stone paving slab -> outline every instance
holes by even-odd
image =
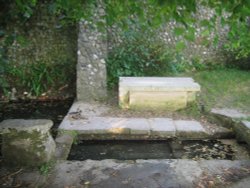
[[[231,109],[225,108],[219,109],[215,108],[211,110],[211,113],[217,115],[219,115],[231,118],[246,118],[249,116],[235,109]]]
[[[201,161],[185,160],[176,160],[173,159],[169,160],[146,160],[126,161],[108,160],[96,161],[92,160],[80,161],[64,161],[57,164],[51,174],[45,186],[52,188],[71,187],[111,188],[136,188],[134,187],[157,188],[162,187],[166,188],[181,187],[185,188],[202,187],[211,187],[211,185],[219,187],[227,187],[233,183],[239,182],[250,176],[250,161],[239,161],[217,160],[205,160]],[[245,188],[249,186],[248,182],[244,183]],[[216,181],[219,177],[221,181]]]
[[[199,122],[195,121],[190,121],[180,120],[176,120],[178,121],[174,121],[174,123],[176,127],[176,131],[177,131],[176,135],[178,138],[193,139],[198,139],[203,138],[208,136],[205,129],[203,127]]]
[[[196,121],[175,121],[171,119],[167,118],[124,118],[102,117],[91,117],[87,119],[83,119],[75,120],[65,119],[63,123],[60,125],[59,129],[66,130],[76,131],[80,134],[91,135],[103,135],[107,134],[120,135],[139,135],[143,136],[147,135],[150,137],[166,138],[170,138],[177,137],[185,139],[194,139],[203,138],[209,134],[206,131],[200,123]]]
[[[151,118],[150,120],[149,118],[150,125],[151,135],[155,136],[164,137],[174,137],[176,133],[176,129],[174,123],[175,122],[171,119],[165,118]]]

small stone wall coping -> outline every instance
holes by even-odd
[[[2,134],[11,132],[9,131],[13,129],[14,129],[19,132],[20,131],[24,131],[29,132],[36,131],[34,130],[41,132],[48,132],[53,125],[53,123],[51,120],[41,119],[32,120],[18,119],[8,119],[10,120],[5,120],[0,123],[0,131]]]

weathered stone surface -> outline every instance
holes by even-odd
[[[204,181],[204,178],[210,178],[217,187],[228,187],[228,183],[232,180],[228,177],[238,177],[234,182],[239,181],[244,178],[249,176],[248,170],[249,172],[250,161],[213,160],[203,160],[199,161],[170,159],[171,160],[147,160],[125,161],[107,160],[95,161],[91,160],[81,161],[63,161],[57,164],[49,179],[44,187],[61,188],[61,187],[70,186],[80,187],[84,184],[87,186],[98,188],[135,188],[144,187],[157,188],[162,187],[166,188],[181,187],[185,188],[202,187],[207,187],[209,181]],[[225,181],[213,181],[219,177],[226,177]],[[248,187],[249,186],[248,181],[243,186]]]
[[[70,151],[72,145],[74,141],[74,139],[78,139],[74,137],[78,136],[73,134],[73,133],[68,132],[64,132],[62,133],[58,133],[61,135],[58,135],[55,141],[56,142],[56,146],[55,157],[57,160],[66,160]]]
[[[237,139],[241,141],[245,141],[250,147],[250,122],[248,121],[243,121],[234,125],[234,129],[236,133]]]
[[[38,166],[52,159],[54,156],[56,146],[54,141],[49,132],[49,130],[52,126],[53,122],[50,120],[32,120],[14,119],[12,120],[5,120],[0,124],[2,135],[3,140],[2,145],[2,152],[5,163],[6,164],[18,166]]]
[[[185,108],[187,104],[187,93],[185,92],[152,92],[145,91],[147,92],[137,91],[132,91],[130,92],[129,93],[129,108],[138,109],[145,109],[149,108],[158,109],[163,109],[170,110],[174,111],[180,109]]]
[[[215,108],[211,110],[211,113],[217,115],[219,115],[227,117],[234,119],[236,118],[237,119],[242,118],[246,118],[249,116],[237,110],[233,109],[224,108],[222,109],[217,109]]]
[[[179,78],[157,77],[120,77],[119,84],[119,105],[123,108],[163,108],[168,109],[174,111],[186,107],[187,103],[195,100],[196,93],[200,90],[200,86],[194,82],[192,78]]]
[[[127,118],[124,123],[124,125],[125,127],[130,129],[130,134],[133,135],[149,135],[150,133],[150,126],[148,121],[146,120],[148,119],[140,118]]]
[[[74,130],[78,132],[80,134],[136,134],[134,135],[140,134],[138,135],[145,134],[149,134],[150,130],[149,124],[146,119],[140,118],[122,118],[100,117],[90,117],[89,119],[83,120],[79,120],[64,122],[64,123],[60,125],[60,129],[69,130]]]
[[[176,127],[176,136],[179,138],[184,139],[182,140],[195,139],[206,138],[208,136],[205,130],[201,124],[199,122],[195,121],[188,121],[181,120],[177,121],[174,121],[174,123]]]
[[[151,134],[153,136],[165,137],[163,138],[170,137],[174,137],[176,132],[176,129],[174,123],[172,119],[162,118],[151,118],[150,120],[149,118]]]
[[[99,32],[96,26],[97,22],[103,22],[105,25],[105,19],[101,18],[104,14],[104,9],[101,2],[96,9],[95,14],[95,19],[90,23],[83,20],[79,22],[78,46],[78,50],[77,55],[78,55],[77,74],[77,100],[89,102],[90,101],[101,100],[105,99],[107,94],[106,87],[106,70],[105,59],[107,56],[107,38],[105,32]]]
[[[21,131],[25,131],[30,133],[34,131],[38,131],[42,133],[47,133],[53,125],[53,122],[50,120],[40,119],[34,120],[16,119],[12,119],[8,120],[5,120],[0,123],[0,130],[4,135],[4,133],[8,133],[14,130],[18,132]]]

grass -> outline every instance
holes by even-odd
[[[117,107],[117,100],[119,99],[114,100],[117,93],[112,94],[109,95],[113,102],[111,102],[112,106],[116,106],[106,115],[120,116],[131,117],[168,117],[176,119],[185,118],[185,119],[190,118],[199,120],[204,116],[203,111],[209,112],[212,108],[232,108],[240,110],[240,111],[250,113],[250,72],[234,69],[223,69],[209,70],[193,73],[186,73],[175,75],[173,76],[188,77],[192,77],[195,81],[199,83],[201,87],[201,92],[196,102],[189,105],[184,109],[171,113],[164,111],[145,111],[141,112],[130,110],[122,110]],[[165,74],[167,75],[162,76],[169,76],[169,74]],[[111,94],[114,91],[110,91]]]
[[[194,74],[188,76],[192,76],[195,80],[197,82],[201,85],[201,93],[198,101],[204,104],[206,110],[208,110],[215,107],[220,108],[231,108],[238,109],[242,111],[250,112],[250,71],[245,71],[234,69],[222,69],[220,70],[206,71],[198,72]]]

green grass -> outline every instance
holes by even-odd
[[[225,107],[238,109],[243,111],[250,112],[250,71],[244,71],[233,69],[220,69],[222,70],[205,71],[199,72],[188,76],[192,76],[201,86],[201,93],[199,99],[199,101],[205,105],[206,110],[216,107],[221,108]]]

